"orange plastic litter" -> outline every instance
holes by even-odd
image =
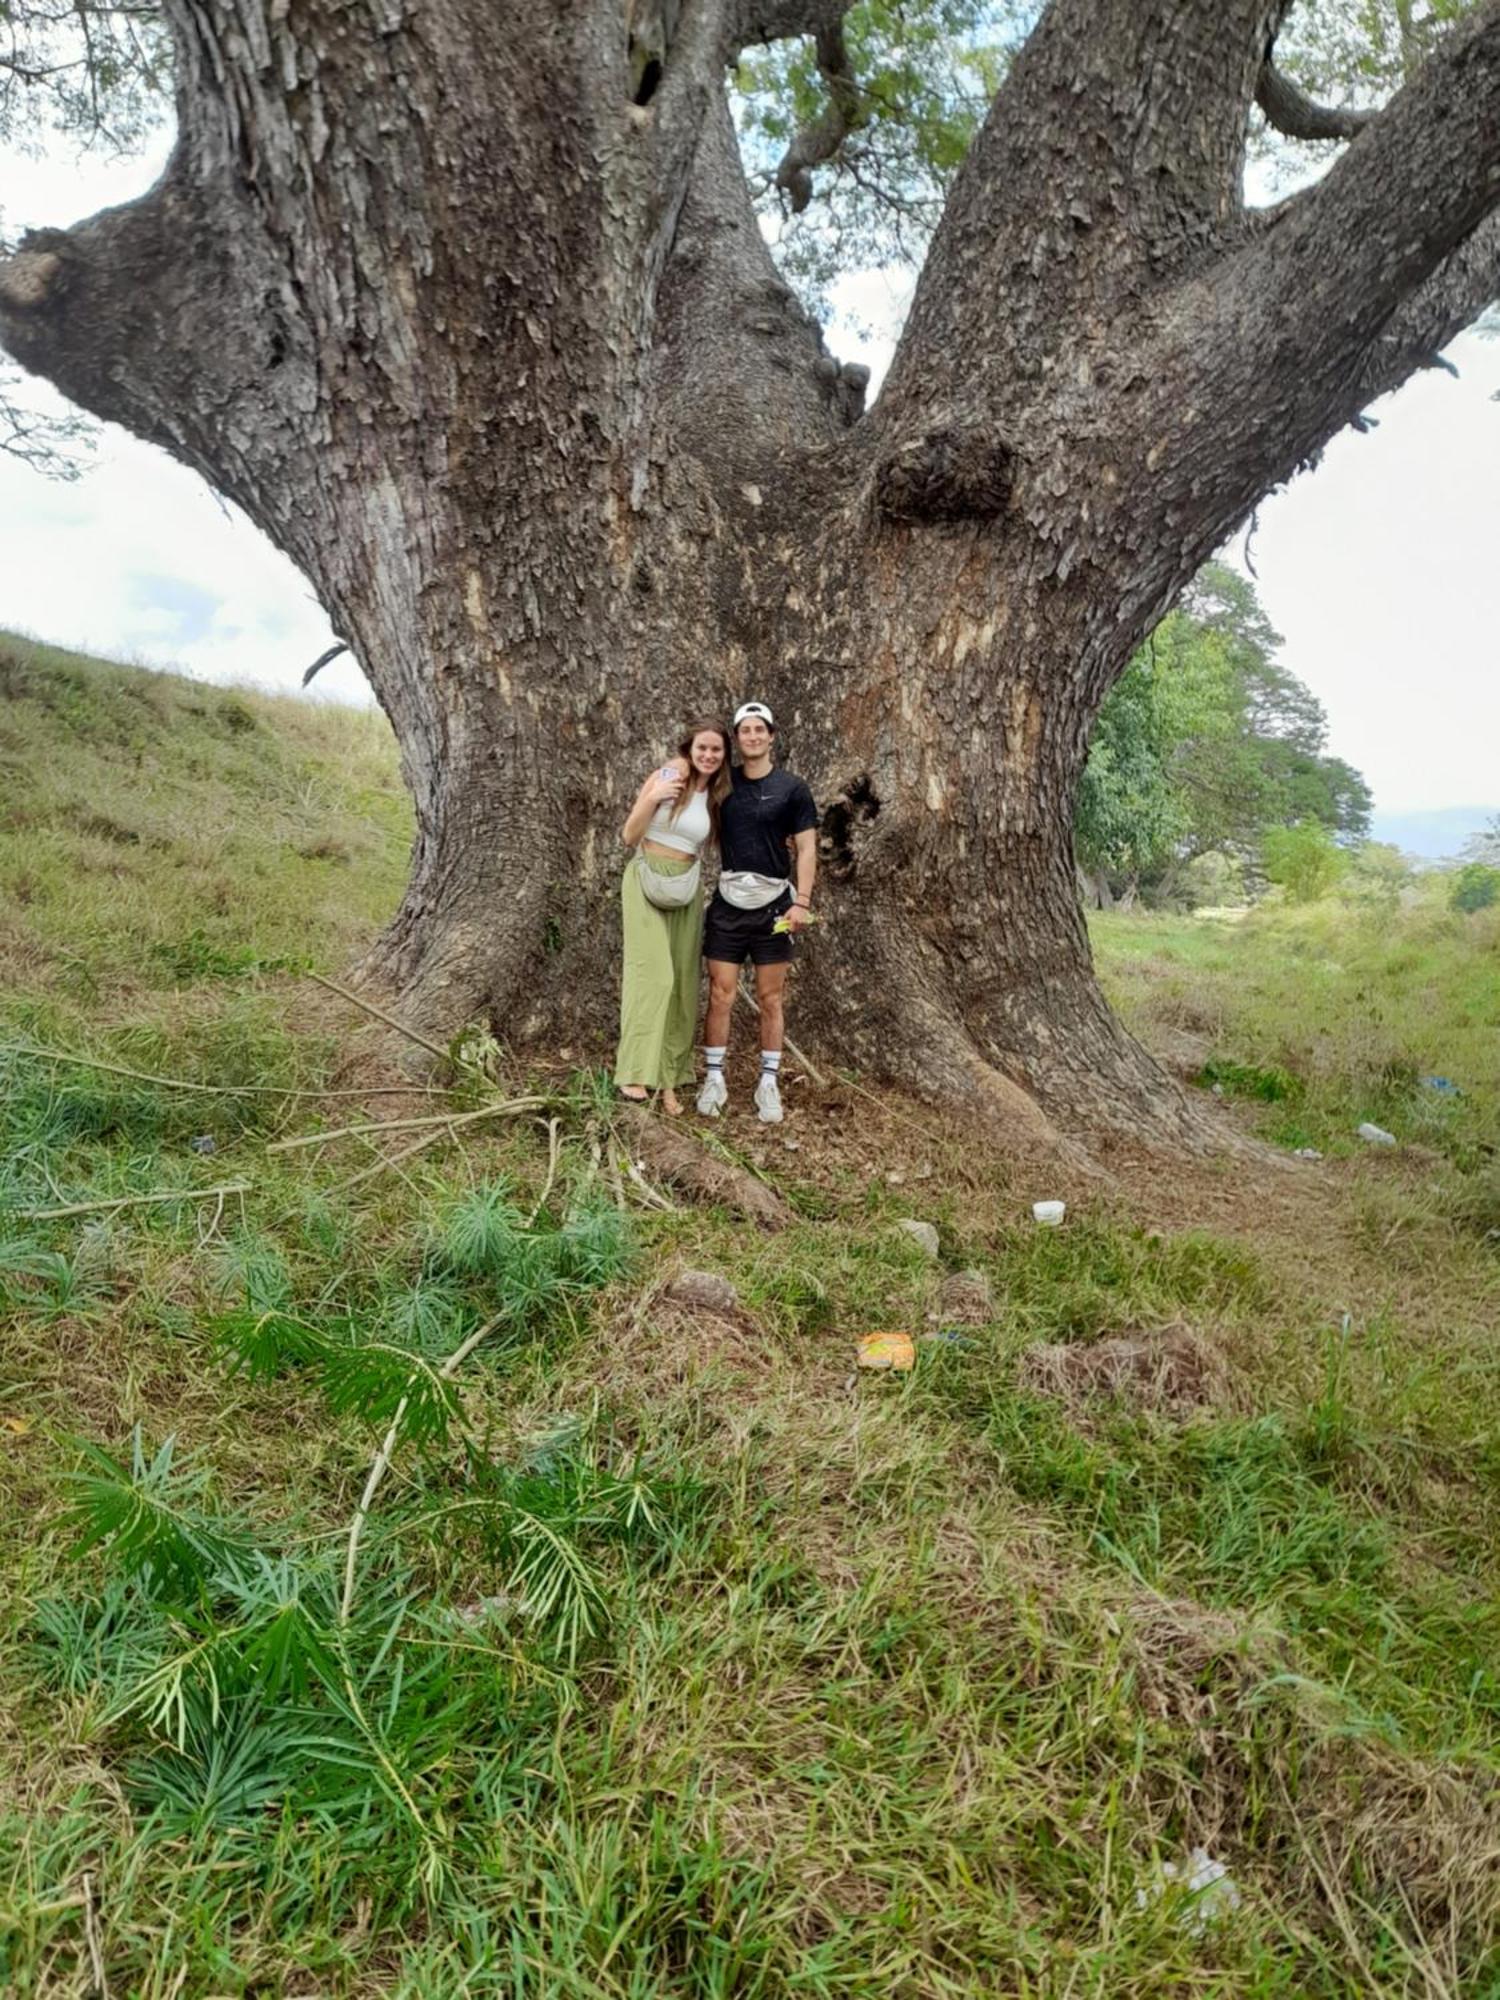
[[[858,1345],[857,1358],[859,1367],[880,1370],[911,1370],[915,1364],[915,1347],[911,1336],[903,1331],[877,1331],[861,1336]]]

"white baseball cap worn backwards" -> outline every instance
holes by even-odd
[[[769,728],[774,728],[774,717],[769,707],[758,701],[748,701],[738,706],[733,716],[733,727],[737,728],[744,719],[751,717],[757,717],[764,721]]]

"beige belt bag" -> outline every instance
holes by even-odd
[[[788,879],[767,877],[752,871],[727,871],[720,874],[718,887],[725,900],[738,909],[749,911],[765,908],[793,886]]]
[[[660,909],[667,910],[685,907],[692,903],[699,893],[701,878],[701,859],[694,858],[690,867],[679,873],[660,872],[652,866],[649,856],[638,852],[636,862],[641,889],[648,902]]]

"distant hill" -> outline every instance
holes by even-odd
[[[1470,835],[1478,831],[1500,811],[1500,805],[1464,806],[1403,813],[1375,811],[1372,815],[1370,834],[1372,839],[1393,844],[1405,853],[1419,858],[1435,860],[1456,857]]]

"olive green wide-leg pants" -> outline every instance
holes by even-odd
[[[701,895],[680,909],[661,909],[649,903],[641,887],[635,860],[626,865],[622,879],[623,951],[620,1036],[614,1073],[616,1084],[666,1088],[692,1082],[695,1073],[693,1054],[699,1002],[703,904]],[[693,863],[652,856],[652,870],[666,875],[685,872]]]

